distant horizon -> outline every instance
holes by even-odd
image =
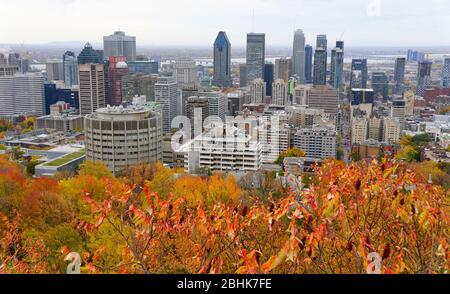
[[[0,49],[4,49],[4,47],[9,46],[18,47],[22,46],[27,47],[55,47],[62,46],[60,47],[79,46],[81,50],[89,42],[95,49],[99,49],[103,48],[103,42],[79,41],[49,41],[51,42],[37,43],[6,43],[0,42]],[[420,49],[450,49],[450,44],[446,45],[350,45],[345,42],[345,48],[348,49],[403,49],[407,50],[409,49],[413,50]],[[213,42],[210,44],[193,44],[189,45],[185,44],[141,44],[137,40],[137,48],[174,48],[205,49],[213,47]],[[266,48],[279,49],[288,49],[293,47],[289,44],[283,45],[272,45],[266,43]],[[232,45],[232,48],[245,49],[247,44]],[[328,51],[335,47],[334,42],[330,44],[329,39]],[[315,44],[306,42],[307,45],[311,45],[314,49]]]

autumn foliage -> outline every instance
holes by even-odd
[[[328,161],[316,170],[316,184],[297,194],[289,192],[278,200],[251,197],[251,191],[242,191],[234,177],[221,174],[205,177],[178,174],[159,165],[151,168],[139,167],[131,173],[132,177],[116,178],[91,163],[81,169],[80,175],[59,181],[47,179],[32,179],[25,177],[18,167],[4,159],[0,159],[0,273],[65,273],[64,255],[72,251],[80,252],[83,261],[82,268],[83,273],[307,273],[366,273],[369,266],[368,254],[376,251],[382,258],[382,273],[448,273],[450,263],[448,194],[441,186],[428,184],[425,177],[417,171],[397,162],[362,162],[349,166],[337,161]]]

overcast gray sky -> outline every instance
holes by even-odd
[[[314,43],[315,34],[326,33],[329,37],[329,42],[339,39],[342,34],[348,46],[423,46],[450,45],[450,0],[204,0],[14,0],[0,0],[0,43],[43,43],[55,41],[80,41],[101,42],[103,35],[110,34],[119,27],[128,34],[136,36],[139,45],[208,45],[213,42],[218,31],[225,29],[233,45],[245,45],[245,33],[252,31],[266,33],[266,41],[269,46],[291,46],[294,28],[301,28],[305,31],[308,43]]]

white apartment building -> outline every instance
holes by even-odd
[[[173,119],[178,115],[178,111],[179,91],[178,93],[176,78],[167,76],[158,77],[155,87],[155,102],[160,105],[161,105],[162,111],[163,130],[164,134],[169,134],[171,131],[171,123]]]
[[[253,80],[250,86],[250,103],[253,104],[261,104],[265,103],[266,91],[266,83],[261,79],[257,79]]]
[[[7,76],[0,76],[0,116],[18,115],[21,114],[41,116],[45,114],[44,99],[44,78],[42,74],[38,73],[28,73],[26,74],[18,74]]]
[[[183,149],[187,154],[185,160],[185,169],[190,173],[197,173],[200,168],[205,168],[214,171],[232,172],[239,171],[256,171],[261,168],[262,160],[262,147],[254,135],[252,135],[233,125],[227,125],[225,126],[219,126],[212,129],[197,137],[186,145]]]
[[[294,146],[304,151],[306,157],[318,159],[336,158],[337,138],[337,133],[335,129],[331,127],[321,127],[315,126],[312,128],[307,128],[301,129],[297,131],[294,137]]]
[[[360,144],[367,140],[368,134],[368,119],[364,117],[361,117],[357,118],[353,118],[351,122],[351,140],[352,144]]]
[[[401,125],[397,118],[384,118],[383,123],[383,141],[389,144],[395,144],[399,143],[401,135]]]
[[[287,104],[288,98],[288,84],[281,79],[277,79],[272,85],[273,85],[272,104],[275,105],[284,106]]]

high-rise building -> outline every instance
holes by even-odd
[[[175,61],[174,68],[174,75],[176,78],[179,87],[189,86],[198,84],[197,68],[194,60],[190,58],[186,57],[184,58],[179,58]]]
[[[264,75],[264,80],[266,84],[266,96],[272,97],[272,92],[273,90],[272,85],[274,81],[274,64],[272,63],[267,63],[265,64]]]
[[[246,133],[240,128],[225,124],[225,125],[214,128],[193,139],[190,145],[194,147],[189,151],[185,161],[185,170],[191,173],[197,173],[200,168],[205,168],[213,172],[218,171],[230,172],[235,171],[251,171],[256,172],[261,168],[262,160],[262,149],[261,145],[256,138]],[[227,133],[227,137],[222,135]]]
[[[314,65],[313,82],[314,86],[325,85],[326,85],[327,67],[327,53],[326,49],[320,47],[315,50],[314,59]]]
[[[298,85],[294,88],[293,103],[294,104],[303,106],[307,106],[310,91],[312,87],[310,86],[312,85]]]
[[[50,81],[57,81],[64,80],[64,72],[63,61],[61,60],[53,59],[55,60],[51,60],[47,61],[46,66],[47,80]]]
[[[155,85],[155,102],[162,106],[162,120],[163,130],[164,134],[170,134],[171,130],[171,124],[173,119],[178,115],[177,112],[178,107],[177,106],[179,99],[177,80],[173,77],[167,76],[160,76]]]
[[[313,50],[312,46],[308,45],[306,45],[305,48],[305,82],[308,83],[308,84],[313,82],[312,73],[313,75]]]
[[[383,141],[389,144],[395,144],[399,143],[401,134],[401,125],[399,121],[395,118],[387,118],[387,117],[383,119]]]
[[[122,91],[123,87],[123,78],[129,74],[128,67],[126,61],[126,57],[122,56],[109,56],[108,81],[108,88],[109,86],[108,96],[106,100],[106,104],[113,106],[118,106],[122,104],[123,100],[123,95]]]
[[[103,37],[104,50],[104,54],[103,59],[108,60],[110,56],[125,56],[128,61],[136,61],[136,37],[132,36],[127,36],[124,32],[120,31],[116,31],[113,35]]]
[[[209,101],[207,97],[204,97],[192,96],[187,99],[186,106],[186,116],[190,119],[191,123],[191,126],[192,130],[195,130],[195,123],[200,123],[200,125],[196,127],[202,131],[202,127],[205,120],[207,118],[210,116],[209,111]],[[197,109],[201,109],[202,117],[201,123],[195,120],[195,110]]]
[[[317,37],[315,54],[314,55],[314,60],[313,85],[326,85],[327,69],[327,35],[318,35]]]
[[[146,164],[155,163],[162,160],[162,140],[161,117],[159,113],[153,112],[144,107],[134,106],[125,107],[120,106],[118,107],[109,107],[96,110],[96,112],[85,117],[86,153],[86,158],[94,162],[99,161],[107,165],[114,174],[124,171],[128,167],[140,164]]]
[[[351,118],[351,143],[354,144],[361,144],[367,140],[368,136],[368,119],[365,117],[359,117],[355,118]]]
[[[288,98],[288,93],[289,89],[288,88],[288,84],[284,82],[285,81],[281,79],[277,79],[273,84],[273,88],[272,103],[273,105],[284,106],[287,104]]]
[[[319,109],[323,109],[326,113],[335,115],[339,113],[339,90],[334,88],[330,86],[317,86],[310,89],[308,97],[307,104],[310,108]]]
[[[442,87],[445,88],[449,88],[450,86],[450,57],[445,57],[443,62],[442,73]]]
[[[254,80],[253,80],[250,86],[250,100],[251,104],[261,104],[265,103],[266,84],[263,79],[256,79]]]
[[[297,30],[294,35],[293,52],[292,60],[293,68],[293,74],[297,79],[299,83],[305,83],[305,36],[302,30]]]
[[[106,98],[105,97],[105,81],[104,64],[95,64],[90,63],[86,64],[78,64],[79,79],[79,85],[80,115],[86,115],[94,113],[97,109],[105,107]]]
[[[97,64],[101,63],[103,59],[99,54],[99,50],[94,50],[91,44],[87,43],[77,58],[78,60],[78,64],[86,64],[90,63]]]
[[[426,89],[430,87],[432,83],[431,75],[432,67],[432,62],[430,61],[423,61],[418,63],[417,85],[416,94],[418,96],[422,96],[423,98]]]
[[[351,80],[350,82],[351,88],[358,88],[367,89],[368,75],[367,59],[353,59],[352,61],[351,76]]]
[[[321,48],[325,49],[326,52],[327,50],[327,36],[323,34],[317,36],[316,44],[316,48]]]
[[[77,85],[78,85],[78,62],[76,57],[74,53],[70,51],[66,51],[63,56],[63,62],[64,82],[66,87],[71,87]]]
[[[339,41],[337,42],[336,43],[336,48],[333,49],[331,53],[331,58],[330,81],[330,85],[338,89],[343,90],[343,82],[344,60],[344,53],[343,49],[339,48],[338,45],[342,47],[343,47],[343,41]]]
[[[247,87],[248,83],[247,82],[247,64],[241,64],[239,65],[240,81],[240,87]]]
[[[394,94],[396,95],[400,95],[403,93],[404,87],[405,72],[406,62],[406,58],[396,58],[395,64],[394,77],[395,86],[394,90]]]
[[[292,59],[285,58],[275,59],[275,65],[274,69],[275,73],[275,79],[281,79],[285,81],[287,83],[292,75]]]
[[[385,72],[373,72],[372,75],[372,86],[375,95],[381,95],[385,101],[388,99],[389,93],[389,84],[388,77]]]
[[[306,128],[298,130],[294,137],[294,146],[304,151],[306,157],[318,159],[336,158],[337,136],[337,132],[333,128],[329,127],[323,127],[315,126],[312,128]]]
[[[48,115],[50,114],[50,106],[58,103],[59,102],[63,102],[70,105],[71,108],[79,109],[79,90],[75,88],[60,88],[54,83],[45,83],[44,86],[45,108],[45,114]]]
[[[35,115],[40,116],[44,115],[44,82],[45,78],[39,73],[28,73],[26,74],[18,74],[7,76],[0,76],[0,115],[5,115],[5,116],[21,114],[30,115]]]
[[[374,100],[374,90],[372,89],[362,89],[354,88],[353,90],[352,88],[351,103],[352,105],[369,104],[373,104]]]
[[[249,33],[247,36],[247,51],[246,55],[247,73],[247,83],[251,83],[254,79],[264,79],[265,51],[265,34]]]
[[[231,66],[231,44],[225,32],[221,31],[218,35],[215,41],[214,46],[214,72],[213,85],[221,87],[232,87]]]
[[[395,96],[392,102],[391,111],[390,117],[395,118],[401,123],[403,123],[405,122],[406,112],[406,104],[404,99],[402,98],[404,97],[399,96],[397,100]]]
[[[159,76],[155,74],[148,75],[144,74],[130,74],[123,77],[122,82],[122,96],[123,100],[130,101],[136,96],[145,96],[148,102],[155,102],[155,85]]]
[[[208,99],[209,109],[209,116],[214,116],[218,117],[223,121],[225,121],[226,116],[228,108],[228,99],[226,94],[222,92],[218,91],[212,91],[208,92],[200,92],[199,95],[201,97],[205,97]]]
[[[127,61],[128,68],[130,74],[138,74],[136,73],[145,74],[158,74],[159,70],[159,65],[158,61],[150,60],[138,60],[134,61]]]

